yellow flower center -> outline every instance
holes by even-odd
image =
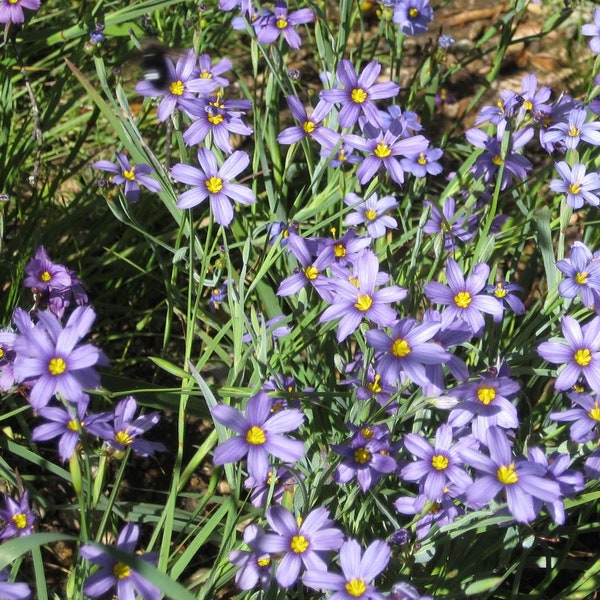
[[[497,166],[499,166],[501,165],[503,161],[501,156],[499,155],[495,155],[492,159],[492,163]]]
[[[435,470],[441,471],[447,469],[449,465],[449,459],[445,455],[441,454],[437,454],[432,457],[431,463]]]
[[[297,535],[292,537],[290,544],[290,548],[294,553],[299,554],[306,552],[310,545],[308,540],[302,535]]]
[[[253,426],[246,432],[246,440],[249,444],[254,445],[263,445],[266,441],[266,434],[263,429],[257,426]]]
[[[131,573],[131,568],[127,565],[118,561],[113,568],[113,573],[116,578],[121,580],[129,577]]]
[[[48,370],[51,375],[56,376],[62,375],[67,369],[67,365],[64,359],[60,357],[54,357],[49,361],[48,366]]]
[[[370,427],[363,427],[360,431],[362,436],[366,439],[370,439],[374,437],[374,432],[372,428]]]
[[[363,579],[352,579],[344,585],[346,591],[349,595],[357,598],[361,596],[366,592],[367,588],[366,584]]]
[[[469,306],[472,300],[471,294],[466,291],[462,291],[457,293],[454,297],[454,301],[457,307],[465,309]]]
[[[356,88],[351,91],[351,92],[350,96],[352,101],[356,103],[360,104],[364,103],[367,99],[368,95],[366,91],[364,89],[360,88]]]
[[[382,389],[382,387],[380,384],[381,379],[381,375],[377,374],[376,374],[373,382],[367,384],[367,387],[372,393],[377,394],[381,393]]]
[[[477,391],[477,396],[479,401],[484,405],[488,405],[495,399],[496,395],[496,391],[493,387],[486,386],[480,387]]]
[[[581,187],[581,186],[580,182],[576,182],[571,184],[570,184],[568,188],[569,192],[576,195],[580,193]]]
[[[503,283],[499,282],[498,282],[495,287],[494,294],[497,298],[502,298],[506,296],[508,292],[507,291],[504,287]]]
[[[379,158],[386,158],[390,156],[392,152],[389,146],[384,142],[379,142],[374,150],[374,155],[378,157]]]
[[[17,513],[19,514],[12,515],[11,519],[16,527],[21,530],[26,528],[27,524],[27,518],[26,514],[22,513]]]
[[[344,148],[340,148],[339,152],[338,150],[337,159],[341,162],[343,162],[347,160],[346,152]]]
[[[316,127],[315,123],[311,121],[305,121],[302,125],[303,131],[307,134],[311,134],[315,131]]]
[[[115,441],[121,444],[126,446],[131,444],[135,440],[130,434],[128,429],[124,429],[126,430],[121,430],[116,433],[114,437]]]
[[[419,155],[419,157],[417,160],[418,164],[423,165],[427,164],[427,160],[423,152],[422,151]]]
[[[571,126],[566,134],[570,137],[576,137],[580,135],[580,131],[575,125],[571,125]]]
[[[304,272],[307,279],[312,280],[316,279],[319,273],[319,270],[315,267],[312,265],[310,265],[305,268]]]
[[[342,243],[338,243],[334,245],[334,254],[336,258],[342,258],[346,256],[346,248],[344,244]]]
[[[408,14],[409,18],[414,19],[418,18],[420,14],[420,12],[417,7],[413,7],[409,9]]]
[[[511,465],[505,466],[501,466],[497,471],[497,479],[502,483],[506,485],[510,485],[518,482],[519,478],[516,472],[514,463],[509,464]]]
[[[218,113],[213,113],[215,114],[210,114],[207,118],[208,121],[213,125],[217,125],[221,124],[224,120],[224,116],[222,114]]]
[[[81,431],[81,430],[80,422],[74,419],[71,419],[67,424],[67,428],[71,431],[77,432]],[[84,424],[82,423],[81,423],[82,426]]]
[[[360,464],[365,464],[371,460],[371,453],[366,448],[362,447],[356,450],[354,454],[355,461]]]
[[[179,96],[183,95],[184,91],[185,91],[185,87],[184,83],[180,80],[179,80],[172,82],[169,86],[169,92],[174,95]]]
[[[405,339],[400,338],[393,341],[392,347],[392,354],[397,357],[404,357],[410,354],[411,350],[410,346]]]
[[[592,354],[590,350],[586,348],[580,349],[575,352],[573,358],[577,364],[583,367],[589,365],[592,360]]]
[[[285,29],[288,25],[288,22],[285,16],[281,16],[277,19],[276,24],[277,28],[281,29]]]
[[[122,176],[131,181],[135,181],[135,168],[133,165],[130,170],[126,170],[122,171]]]
[[[212,73],[206,69],[203,69],[201,73],[199,73],[199,78],[208,79],[212,78]]]
[[[47,271],[42,272],[40,276],[40,280],[44,282],[47,282],[51,280],[52,278],[51,273],[46,270]]]
[[[266,557],[261,557],[257,559],[257,566],[260,567],[267,567],[271,564],[271,560],[270,556],[264,556]]]
[[[582,285],[587,283],[588,273],[589,272],[577,272],[575,276],[575,280],[577,284]]]
[[[531,101],[527,100],[526,99],[523,105],[527,111],[531,111],[533,108],[533,104]]]
[[[223,181],[220,177],[213,176],[206,180],[205,184],[207,191],[211,194],[216,194],[220,192],[223,188]]]
[[[359,295],[357,301],[354,306],[359,310],[364,312],[370,309],[373,303],[373,300],[371,296],[367,294],[363,295]]]
[[[592,419],[598,421],[600,421],[600,408],[598,400],[595,400],[593,408],[589,411],[588,416]]]
[[[375,209],[371,208],[368,208],[364,213],[365,217],[370,221],[374,221],[377,217],[377,213]]]

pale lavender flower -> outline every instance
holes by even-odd
[[[576,241],[571,248],[570,257],[557,261],[556,266],[566,277],[559,283],[559,292],[563,298],[573,298],[581,293],[581,300],[586,307],[592,307],[595,305],[597,296],[600,292],[600,261],[596,260],[594,256],[587,246],[581,242]]]
[[[39,246],[36,251],[33,258],[26,265],[24,270],[26,275],[23,284],[35,293],[39,293],[48,292],[52,290],[59,290],[71,285],[71,277],[67,269],[64,265],[55,263],[49,258],[44,246]]]
[[[488,293],[496,298],[502,304],[506,303],[516,316],[524,315],[526,309],[523,303],[513,292],[524,292],[523,288],[520,285],[499,281],[493,285],[489,285],[484,288]],[[495,315],[494,322],[501,322],[501,317]]]
[[[337,77],[344,87],[343,89],[327,89],[321,91],[320,98],[332,104],[338,103],[342,104],[338,117],[338,121],[342,127],[351,127],[355,125],[361,113],[363,113],[372,124],[382,125],[379,113],[374,101],[396,96],[401,88],[393,82],[376,83],[381,70],[381,64],[376,61],[372,61],[367,64],[359,76],[350,60],[342,59],[337,67]]]
[[[381,375],[384,382],[394,384],[402,374],[421,386],[427,385],[429,381],[426,370],[426,365],[439,364],[447,361],[451,356],[442,347],[431,341],[440,328],[440,323],[426,323],[420,324],[414,319],[406,317],[393,326],[389,335],[383,331],[376,329],[371,330],[366,333],[367,342],[377,351],[376,369]]]
[[[372,251],[366,250],[358,259],[355,265],[353,282],[341,278],[331,279],[329,284],[333,297],[333,302],[322,314],[318,322],[322,323],[339,318],[337,337],[338,342],[342,341],[358,328],[363,319],[367,319],[382,326],[388,326],[393,324],[397,317],[396,312],[389,304],[399,302],[407,296],[407,290],[396,285],[388,286],[384,288],[376,289],[379,264],[377,257]]]
[[[42,2],[39,0],[0,0],[0,23],[23,23],[25,19],[23,8],[31,10],[38,10]]]
[[[373,193],[370,197],[363,201],[359,196],[353,193],[349,193],[344,200],[345,204],[354,208],[354,212],[347,214],[344,220],[345,225],[354,226],[364,224],[370,237],[376,239],[384,236],[388,229],[397,229],[397,221],[387,213],[397,207],[398,203],[393,196],[385,196],[379,199],[377,193]]]
[[[272,489],[271,501],[282,504],[286,493],[293,494],[294,488],[298,482],[298,477],[291,471],[284,467],[271,466],[266,478],[259,480],[248,476],[244,482],[244,487],[250,491],[250,496],[251,504],[255,507],[265,507]]]
[[[587,36],[591,38],[588,43],[591,51],[597,54],[600,54],[600,8],[595,8],[593,16],[593,23],[587,23],[582,26],[581,31],[582,35]]]
[[[289,14],[287,4],[284,0],[277,0],[272,14],[263,19],[260,28],[257,32],[257,38],[260,43],[268,44],[272,43],[282,34],[291,48],[299,48],[301,44],[301,38],[294,26],[314,21],[314,13],[308,8],[301,9]]]
[[[319,101],[315,107],[310,117],[299,98],[294,95],[289,95],[286,99],[291,112],[293,116],[300,124],[286,128],[279,133],[277,140],[280,144],[287,145],[298,142],[305,138],[315,139],[325,151],[331,152],[338,142],[340,138],[339,134],[331,129],[321,124],[324,119],[331,109],[331,104],[323,100]]]
[[[438,41],[438,46],[443,49],[449,49],[455,44],[455,40],[452,35],[444,34],[443,34],[439,36]]]
[[[588,110],[585,108],[572,108],[568,114],[567,122],[559,122],[551,126],[546,132],[544,137],[546,143],[562,143],[567,150],[575,150],[581,140],[582,140],[594,146],[600,146],[600,122],[596,121],[586,122],[588,115]]]
[[[475,480],[474,485],[466,490],[467,504],[479,507],[486,505],[502,492],[506,497],[508,509],[517,522],[530,522],[534,520],[539,510],[539,500],[552,503],[562,496],[558,483],[545,478],[545,468],[535,462],[523,459],[515,460],[509,440],[499,427],[491,427],[487,433],[487,444],[489,451],[489,457],[472,448],[464,448],[461,452],[462,459],[480,474]]]
[[[427,174],[432,175],[437,175],[441,173],[443,169],[442,165],[437,162],[443,155],[443,151],[438,148],[428,148],[428,149],[402,159],[401,164],[404,171],[408,172],[419,178],[425,177]]]
[[[244,204],[253,204],[256,200],[254,193],[251,189],[243,185],[232,183],[231,180],[247,167],[250,161],[248,154],[242,151],[237,151],[230,155],[220,167],[213,152],[206,148],[199,148],[198,155],[199,169],[186,164],[178,163],[171,168],[171,175],[176,180],[194,187],[180,195],[177,206],[184,209],[191,208],[201,203],[208,197],[216,223],[226,227],[232,222],[234,214],[231,200]]]
[[[448,197],[444,199],[441,209],[435,204],[431,202],[425,202],[424,205],[430,207],[430,213],[429,218],[423,227],[424,232],[430,234],[443,234],[444,250],[452,250],[455,246],[456,239],[462,242],[468,242],[473,238],[474,233],[465,227],[466,217],[458,219],[455,217],[456,211],[456,203],[453,197]]]
[[[556,341],[548,341],[541,343],[538,347],[538,353],[546,360],[551,363],[562,364],[563,368],[559,370],[554,386],[557,391],[562,391],[570,389],[576,384],[579,378],[583,377],[591,389],[597,393],[600,393],[600,317],[596,317],[582,326],[572,317],[565,315],[562,319],[562,330],[564,337]]]
[[[488,122],[497,125],[501,122],[506,120],[514,115],[516,107],[518,106],[517,95],[514,91],[504,89],[500,91],[500,98],[495,105],[484,106],[479,112],[474,125],[480,125],[481,123]]]
[[[10,575],[7,570],[0,570],[0,597],[3,600],[31,600],[32,594],[30,587],[26,583],[16,582],[9,582]]]
[[[266,477],[269,470],[269,454],[285,462],[294,463],[304,455],[304,442],[290,439],[280,434],[298,429],[304,420],[304,416],[299,410],[293,409],[280,410],[272,413],[272,400],[263,390],[249,399],[246,408],[245,415],[228,405],[220,404],[212,408],[211,412],[216,421],[235,431],[238,435],[224,441],[214,449],[213,464],[219,465],[231,462],[238,462],[247,456],[247,468],[250,476],[260,480]]]
[[[434,446],[422,436],[414,433],[407,433],[403,439],[404,448],[411,454],[417,457],[417,461],[406,464],[400,471],[400,477],[407,481],[418,482],[425,496],[430,500],[435,501],[442,497],[448,485],[453,484],[458,491],[465,491],[474,482],[464,469],[464,463],[459,453],[462,448],[472,446],[476,443],[472,438],[464,437],[453,444],[453,434],[451,425],[445,424],[437,428]]]
[[[85,580],[83,590],[85,594],[93,598],[105,596],[110,590],[115,590],[117,597],[122,600],[135,598],[138,594],[145,600],[159,600],[162,596],[161,591],[127,564],[114,559],[102,548],[87,544],[82,546],[79,552],[83,558],[101,567]],[[154,565],[158,562],[158,555],[153,552],[142,554],[140,558],[134,554],[140,535],[140,526],[136,523],[128,522],[117,537],[116,549],[131,555],[132,560],[142,560]]]
[[[586,173],[586,165],[579,163],[574,164],[572,168],[564,161],[559,161],[555,166],[561,178],[562,179],[553,179],[549,184],[550,189],[558,193],[566,194],[566,203],[574,209],[580,209],[586,202],[591,205],[597,207],[600,203],[600,199],[598,191],[600,188],[600,174],[597,172]]]
[[[349,539],[340,546],[339,560],[343,575],[329,572],[324,569],[309,568],[302,578],[303,583],[310,588],[320,590],[331,590],[335,592],[330,596],[334,600],[355,600],[359,598],[363,600],[383,600],[383,596],[373,584],[373,580],[387,567],[390,557],[390,548],[386,543],[380,540],[376,540],[369,545],[363,554],[359,543],[353,539]]]
[[[346,231],[340,238],[318,238],[317,253],[319,261],[324,260],[325,267],[332,267],[332,274],[336,277],[340,276],[340,271],[345,274],[342,276],[345,277],[346,271],[340,267],[354,267],[358,260],[369,246],[372,238],[363,236],[357,236],[355,230],[352,228]],[[331,231],[334,235],[336,231]],[[336,267],[340,268],[338,272]]]
[[[324,571],[327,567],[325,553],[339,549],[342,544],[344,536],[343,532],[334,526],[327,509],[320,507],[315,508],[301,520],[297,520],[291,512],[284,507],[276,506],[268,509],[266,513],[267,520],[271,528],[275,533],[267,533],[258,540],[258,547],[260,551],[272,554],[283,554],[275,575],[280,586],[286,588],[298,581],[303,565],[306,569]]]
[[[238,567],[238,571],[236,572],[235,581],[239,588],[243,590],[251,590],[259,583],[264,590],[269,588],[272,578],[272,561],[269,554],[258,549],[258,545],[261,537],[264,536],[264,530],[256,524],[250,524],[244,530],[243,537],[245,544],[249,547],[249,551],[243,550],[236,550],[229,553],[229,561]]]
[[[548,86],[543,86],[538,90],[538,82],[535,74],[530,73],[525,75],[522,81],[522,87],[520,97],[521,107],[521,111],[526,113],[539,115],[550,112],[551,106],[546,103],[550,98],[551,94],[551,90]]]
[[[420,594],[416,588],[405,582],[398,582],[393,585],[389,596],[390,600],[433,600],[432,596],[424,596]]]
[[[7,539],[30,535],[33,531],[37,518],[35,514],[32,510],[29,503],[29,495],[27,490],[24,490],[18,501],[11,498],[8,494],[4,494],[4,500],[5,508],[0,510],[0,525],[2,528],[0,532],[0,539]]]
[[[115,155],[117,160],[117,164],[112,163],[104,160],[98,161],[92,164],[92,168],[114,173],[110,180],[116,185],[125,184],[124,189],[124,195],[130,202],[135,203],[139,200],[140,192],[140,186],[142,185],[152,192],[159,192],[163,189],[158,182],[148,175],[154,172],[154,169],[148,165],[144,164],[131,165],[128,158],[124,155],[117,152]]]
[[[83,389],[96,389],[100,384],[100,378],[93,366],[107,364],[107,360],[102,351],[90,344],[77,344],[89,331],[95,318],[95,311],[89,306],[76,308],[70,316],[64,328],[56,316],[49,312],[38,312],[39,322],[33,327],[22,332],[14,342],[14,349],[17,355],[14,365],[14,371],[16,380],[30,386],[29,402],[37,410],[47,405],[53,395],[58,394],[74,404],[84,396]]]
[[[484,319],[481,313],[488,313],[495,317],[502,316],[503,309],[496,299],[481,293],[485,287],[490,269],[486,263],[479,263],[473,268],[473,273],[465,278],[457,262],[453,259],[448,259],[446,265],[446,273],[447,285],[432,281],[424,286],[425,294],[430,301],[447,306],[446,311],[455,318],[460,318],[468,323],[474,335],[478,335],[485,325]]]
[[[219,59],[214,65],[209,54],[201,54],[198,58],[198,79],[209,79],[216,85],[220,87],[227,87],[229,84],[229,80],[221,75],[232,69],[232,64],[231,60],[224,58]],[[205,90],[200,89],[198,93],[205,93]]]
[[[404,34],[410,36],[426,33],[428,29],[428,25],[433,19],[434,15],[433,10],[429,5],[429,0],[398,0],[394,5],[394,9],[393,22],[399,25],[400,31]]]
[[[600,432],[600,402],[596,397],[585,393],[574,392],[567,395],[573,402],[573,408],[567,410],[550,413],[549,418],[556,421],[563,422],[572,422],[569,433],[570,438],[573,442],[583,444],[598,439]]]

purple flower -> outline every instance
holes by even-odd
[[[135,91],[143,96],[149,97],[164,96],[157,109],[157,117],[159,122],[165,121],[178,107],[187,110],[193,109],[194,104],[197,100],[195,93],[210,94],[216,89],[216,83],[211,78],[203,77],[198,78],[197,56],[194,50],[190,49],[180,56],[175,66],[170,58],[165,57],[165,65],[167,69],[167,75],[165,85],[161,87],[157,87],[157,82],[151,79],[145,79],[136,85]]]
[[[250,551],[238,550],[232,551],[229,555],[229,561],[240,569],[236,573],[235,579],[236,583],[241,590],[251,590],[260,582],[262,588],[267,589],[271,583],[272,575],[272,561],[269,554],[258,549],[259,540],[265,535],[263,529],[257,525],[251,524],[244,529],[243,537],[245,544],[249,547]]]
[[[540,344],[537,351],[547,362],[565,365],[558,373],[555,383],[555,389],[560,392],[574,387],[580,377],[584,378],[591,389],[598,393],[600,389],[600,317],[596,317],[582,327],[574,318],[565,315],[562,319],[562,330],[564,338],[557,341],[547,341]]]
[[[591,51],[597,54],[600,54],[600,8],[595,8],[593,17],[594,21],[593,23],[587,23],[582,26],[581,31],[582,35],[592,37],[589,41],[589,47]],[[1,18],[0,22],[2,22]]]
[[[198,161],[200,165],[200,169],[181,163],[174,165],[170,171],[175,180],[195,187],[180,195],[177,206],[184,209],[191,208],[198,205],[208,197],[215,220],[219,225],[228,226],[233,219],[233,210],[230,200],[245,204],[251,204],[256,201],[255,196],[251,189],[239,184],[231,183],[231,180],[247,167],[250,161],[248,154],[242,151],[236,151],[224,161],[221,167],[218,166],[217,159],[213,152],[206,148],[199,148],[198,153]]]
[[[117,561],[101,548],[86,544],[80,548],[80,556],[101,567],[85,580],[83,592],[94,599],[102,596],[114,589],[118,598],[123,599],[133,598],[138,594],[146,600],[159,600],[162,595],[160,590],[136,572],[132,567],[125,563]],[[119,534],[117,539],[116,548],[121,551],[132,555],[132,560],[140,535],[140,528],[139,524],[128,522]],[[152,564],[157,564],[158,556],[154,553],[144,553],[140,559]]]
[[[419,385],[423,386],[428,384],[429,380],[426,373],[426,365],[439,364],[448,360],[451,356],[443,348],[431,340],[440,328],[440,323],[430,323],[418,324],[416,320],[411,318],[404,318],[393,326],[389,335],[378,329],[371,330],[366,333],[367,342],[378,352],[376,371],[380,373],[384,382],[391,384],[395,383],[402,373]]]
[[[506,429],[516,429],[520,426],[516,408],[511,401],[516,395],[520,388],[519,383],[503,376],[496,377],[485,375],[477,381],[459,385],[450,391],[450,395],[461,400],[452,410],[448,419],[448,424],[455,428],[459,428],[471,422],[474,437],[485,443],[488,428],[496,426]]]
[[[356,432],[347,445],[332,444],[331,449],[344,458],[335,473],[335,481],[339,483],[347,483],[356,477],[362,491],[365,492],[378,482],[383,475],[392,473],[396,470],[398,465],[392,455],[396,449],[391,446],[389,439],[389,434],[381,437],[365,437],[364,433],[371,434],[372,430],[366,426],[356,431]]]
[[[571,497],[582,491],[584,487],[583,475],[580,472],[568,469],[571,462],[571,457],[567,454],[563,454],[555,452],[549,458],[541,448],[529,448],[528,453],[529,459],[545,469],[545,477],[558,483],[560,487],[560,495],[554,500],[545,502],[547,509],[555,523],[562,525],[565,521],[565,512],[563,500],[564,497]],[[538,500],[539,505],[536,509],[536,512],[541,509],[542,501]]]
[[[87,431],[101,438],[113,449],[119,453],[125,452],[129,447],[135,453],[141,456],[151,456],[156,452],[166,452],[166,447],[161,442],[152,442],[138,438],[160,421],[159,411],[135,417],[138,407],[134,397],[128,396],[117,404],[114,410],[114,414],[104,413],[88,420]]]
[[[339,555],[339,560],[343,575],[331,573],[323,569],[311,568],[304,574],[302,581],[308,587],[319,590],[333,590],[332,599],[337,600],[382,600],[383,596],[372,584],[373,580],[386,568],[390,558],[390,548],[386,543],[380,540],[376,540],[370,544],[362,555],[360,543],[353,539],[349,539],[342,544]]]
[[[262,21],[261,26],[257,33],[257,38],[260,43],[268,44],[273,43],[282,33],[290,48],[299,48],[301,44],[301,38],[293,26],[310,22],[314,20],[314,13],[308,8],[301,9],[289,14],[287,4],[284,0],[277,0],[272,14],[267,17]]]
[[[572,170],[565,161],[560,161],[555,165],[561,179],[553,179],[549,185],[550,189],[558,193],[562,193],[566,195],[566,200],[568,205],[575,209],[581,208],[586,202],[591,205],[596,207],[600,204],[600,200],[597,190],[600,190],[600,175],[596,172],[586,173],[586,166],[580,163],[573,164]]]
[[[337,103],[343,104],[338,116],[339,123],[343,127],[354,127],[362,111],[371,123],[381,126],[382,122],[374,101],[396,96],[400,90],[400,86],[392,82],[376,83],[381,70],[381,64],[376,61],[369,62],[358,76],[355,69],[350,60],[342,59],[337,67],[337,77],[344,87],[343,89],[328,89],[321,91],[320,98],[332,104]]]
[[[387,213],[397,207],[398,203],[393,196],[385,196],[379,199],[377,193],[373,193],[369,198],[364,201],[357,195],[353,193],[349,193],[344,200],[345,204],[354,208],[354,212],[347,214],[344,220],[345,225],[354,226],[364,224],[370,237],[374,239],[382,237],[386,234],[387,229],[397,229],[397,223],[395,219]]]
[[[149,190],[153,192],[159,192],[163,189],[160,184],[148,175],[155,170],[147,164],[131,165],[127,157],[120,153],[115,153],[118,165],[104,160],[93,163],[91,167],[116,174],[111,179],[114,184],[118,185],[125,184],[124,195],[130,202],[135,203],[139,200],[140,190],[140,185],[144,186]]]
[[[433,9],[428,4],[430,0],[398,0],[394,6],[393,22],[399,25],[401,33],[410,36],[426,33],[428,29],[428,25],[433,19]]]
[[[552,93],[550,88],[546,86],[542,86],[539,90],[537,88],[538,82],[535,74],[531,73],[524,76],[522,83],[520,98],[522,98],[521,105],[521,113],[526,113],[538,115],[544,114],[550,112],[551,106],[545,103],[548,101]]]
[[[195,120],[183,134],[183,138],[186,145],[196,145],[205,141],[207,137],[220,149],[229,154],[234,150],[230,140],[230,133],[248,136],[254,131],[241,120],[242,111],[236,109],[246,110],[251,107],[250,103],[244,100],[236,101],[223,100],[220,95],[199,98],[194,106],[187,111]]]
[[[76,403],[84,396],[83,389],[96,389],[100,384],[100,378],[93,366],[107,364],[107,360],[102,351],[90,344],[77,344],[87,334],[95,318],[95,314],[92,307],[76,307],[63,328],[56,316],[48,312],[40,312],[38,316],[39,322],[33,327],[22,332],[14,342],[14,349],[17,354],[14,365],[14,371],[16,380],[32,387],[28,400],[36,411],[47,405],[53,395],[58,394],[70,402]]]
[[[360,136],[351,134],[344,136],[344,141],[351,144],[355,148],[369,153],[355,172],[362,186],[372,180],[381,168],[388,171],[393,181],[401,185],[404,181],[404,170],[397,156],[415,155],[425,151],[429,143],[423,135],[417,135],[401,139],[391,130],[376,130],[368,127],[364,130],[370,136],[366,139]]]
[[[490,269],[486,263],[478,263],[473,270],[473,274],[465,278],[457,262],[453,259],[448,259],[446,265],[446,278],[449,285],[444,285],[438,282],[430,282],[424,286],[425,294],[430,301],[447,306],[446,311],[454,318],[460,318],[469,324],[474,335],[478,335],[485,325],[484,319],[481,313],[488,313],[497,318],[502,316],[503,309],[501,304],[496,299],[481,293],[485,287]]]
[[[525,306],[519,298],[512,293],[515,292],[523,292],[523,288],[517,284],[513,284],[501,281],[497,281],[494,285],[485,286],[485,291],[500,301],[500,303],[506,303],[510,308],[514,314],[519,316],[524,314],[525,310]],[[502,317],[495,316],[494,318],[495,322],[500,322]]]
[[[45,441],[59,437],[58,447],[59,455],[62,461],[66,461],[70,459],[80,442],[83,428],[85,424],[84,419],[89,402],[89,398],[83,398],[75,405],[69,405],[65,408],[53,407],[44,407],[39,410],[39,416],[47,421],[33,429],[31,439],[36,442]]]
[[[359,156],[352,154],[355,148],[345,142],[336,151],[333,158],[329,163],[329,167],[336,168],[345,165],[353,165],[361,162],[361,158]],[[320,156],[329,157],[331,154],[331,149],[323,148],[320,153]]]
[[[0,597],[4,600],[30,600],[32,596],[31,588],[25,583],[15,582],[8,582],[10,576],[9,572],[5,570],[0,570]]]
[[[587,246],[581,242],[576,241],[571,248],[571,252],[569,258],[559,260],[556,264],[557,268],[565,275],[565,279],[559,283],[559,293],[565,298],[572,298],[580,294],[583,304],[587,307],[592,307],[595,305],[597,296],[600,292],[600,262],[595,259],[594,256]]]
[[[597,439],[600,431],[600,403],[598,399],[589,394],[575,392],[568,395],[575,406],[568,410],[550,413],[549,417],[553,420],[563,422],[572,422],[570,429],[570,439],[576,443],[585,443]]]
[[[451,48],[455,43],[455,39],[450,35],[446,34],[443,34],[439,36],[438,41],[438,47],[446,50]]]
[[[360,400],[368,400],[373,397],[381,407],[385,407],[387,412],[394,415],[398,406],[398,402],[392,402],[392,398],[398,391],[398,386],[387,384],[382,381],[381,374],[375,372],[375,369],[371,366],[369,366],[365,375],[365,380],[364,384],[356,388],[356,397]]]
[[[404,582],[400,582],[393,585],[389,596],[390,600],[433,600],[432,596],[422,596],[418,591],[418,590],[409,584]]]
[[[24,490],[18,502],[6,494],[4,494],[4,498],[5,508],[0,510],[0,522],[2,529],[0,532],[0,539],[8,539],[17,537],[30,535],[33,531],[36,520],[36,515],[31,509],[29,504],[28,491]]]
[[[502,149],[506,126],[506,121],[501,121],[497,127],[496,136],[492,137],[479,129],[475,128],[467,130],[465,134],[469,142],[475,146],[486,150],[478,156],[471,170],[477,178],[482,177],[485,182],[491,181],[499,171],[500,165],[504,164],[501,183],[501,189],[505,189],[512,181],[514,176],[521,181],[526,179],[528,173],[533,167],[532,163],[522,155],[515,152],[529,142],[535,133],[531,126],[511,133],[509,144],[505,153]]]
[[[575,150],[581,140],[582,140],[594,146],[600,146],[600,123],[596,121],[585,123],[588,116],[588,109],[576,107],[570,110],[567,116],[567,122],[559,122],[551,126],[546,133],[544,137],[546,143],[562,143],[567,150]]]
[[[252,477],[245,478],[244,487],[251,491],[251,502],[254,507],[266,507],[272,489],[272,501],[281,505],[287,492],[288,496],[294,493],[294,488],[298,481],[298,477],[291,471],[283,467],[278,467],[272,466],[269,471],[266,478],[262,480],[256,480]]]
[[[485,122],[489,122],[496,125],[513,116],[518,103],[517,98],[517,94],[511,90],[500,90],[500,98],[494,106],[484,106],[480,111],[475,121],[475,126]]]
[[[324,570],[328,567],[324,557],[326,552],[339,549],[342,544],[344,536],[343,532],[332,526],[333,522],[330,518],[327,509],[320,507],[315,508],[303,519],[297,520],[291,512],[284,507],[276,506],[268,509],[266,513],[267,520],[274,534],[267,533],[258,540],[258,550],[272,554],[284,554],[276,570],[276,579],[280,586],[287,588],[296,582],[301,572],[302,566],[308,569]]]
[[[480,473],[473,486],[466,490],[468,504],[478,507],[486,505],[503,491],[506,498],[509,511],[518,522],[530,522],[535,519],[539,505],[539,500],[552,503],[562,495],[558,483],[545,478],[545,469],[537,463],[522,459],[517,461],[513,456],[510,444],[505,434],[497,427],[491,427],[487,433],[487,445],[490,453],[489,457],[472,448],[464,448],[461,452],[462,459]]]
[[[430,210],[430,215],[428,220],[423,227],[424,232],[430,234],[443,234],[444,250],[452,250],[455,246],[455,239],[465,242],[470,241],[473,237],[474,233],[464,227],[466,221],[465,217],[459,219],[455,218],[456,204],[453,197],[447,197],[443,202],[441,210],[433,202],[424,202],[425,206],[429,206]]]
[[[0,23],[24,23],[24,15],[23,8],[26,8],[30,10],[38,10],[42,2],[39,0],[0,0]]]
[[[247,456],[247,467],[249,475],[258,481],[266,478],[269,470],[269,455],[273,455],[283,461],[293,463],[304,455],[304,442],[289,439],[281,434],[299,428],[305,417],[299,410],[293,409],[280,410],[273,414],[271,398],[262,390],[249,399],[246,408],[245,416],[230,406],[221,404],[213,407],[211,411],[215,420],[240,434],[226,440],[214,449],[213,464],[219,465],[231,462],[238,462]]]
[[[371,237],[365,237],[357,236],[355,230],[352,228],[346,231],[340,238],[319,238],[317,248],[318,260],[325,259],[325,266],[332,267],[332,273],[334,277],[340,277],[345,278],[348,276],[347,271],[342,267],[347,267],[354,269],[357,262],[371,243]],[[386,276],[386,283],[389,278]],[[336,231],[331,231],[334,235]],[[353,275],[349,277],[352,279]]]
[[[207,54],[201,54],[198,58],[198,64],[199,68],[198,75],[198,79],[210,79],[216,86],[223,87],[227,87],[229,84],[229,79],[220,76],[232,68],[232,62],[226,58],[222,58],[213,66],[211,57]],[[201,89],[199,93],[204,93]],[[194,81],[194,87],[196,84]]]
[[[293,116],[301,124],[295,126],[289,127],[280,132],[276,140],[281,144],[286,145],[298,142],[305,138],[311,138],[318,142],[325,150],[331,152],[340,139],[340,135],[331,129],[320,124],[331,109],[331,104],[323,100],[318,103],[309,117],[302,103],[298,97],[294,95],[290,95],[286,97],[288,105]]]
[[[411,173],[416,177],[420,178],[424,177],[428,174],[433,175],[437,175],[441,173],[443,168],[437,161],[442,157],[443,151],[438,148],[429,148],[416,154],[411,155],[401,160],[401,165],[404,171]]]
[[[406,298],[407,290],[394,285],[376,290],[377,277],[379,272],[379,262],[375,254],[367,249],[356,262],[352,283],[346,279],[330,279],[330,289],[334,298],[333,302],[322,314],[319,321],[321,323],[340,318],[337,335],[338,342],[342,341],[358,328],[364,318],[383,326],[390,326],[396,319],[396,311],[388,304],[398,302]]]
[[[425,496],[430,500],[435,501],[442,497],[448,485],[453,484],[459,491],[465,491],[473,482],[469,475],[465,472],[463,461],[460,457],[459,453],[462,448],[474,445],[474,440],[466,437],[461,438],[456,444],[452,444],[452,429],[450,425],[444,424],[437,429],[435,437],[435,445],[433,446],[421,435],[409,433],[404,436],[403,443],[406,450],[417,458],[417,460],[404,466],[399,474],[404,480],[418,482],[422,489]]]
[[[29,288],[35,293],[40,293],[47,292],[51,290],[60,290],[71,285],[71,277],[65,265],[53,263],[49,257],[44,247],[40,246],[36,251],[33,258],[29,261],[25,267],[25,274],[24,285]]]

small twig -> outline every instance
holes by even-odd
[[[16,41],[16,37],[17,29],[11,32],[10,38],[24,83],[28,93],[31,104],[31,111],[34,121],[34,128],[32,136],[37,144],[34,161],[33,171],[28,180],[33,188],[37,183],[39,176],[40,167],[43,142],[43,136],[39,105],[38,104],[32,86]]]

